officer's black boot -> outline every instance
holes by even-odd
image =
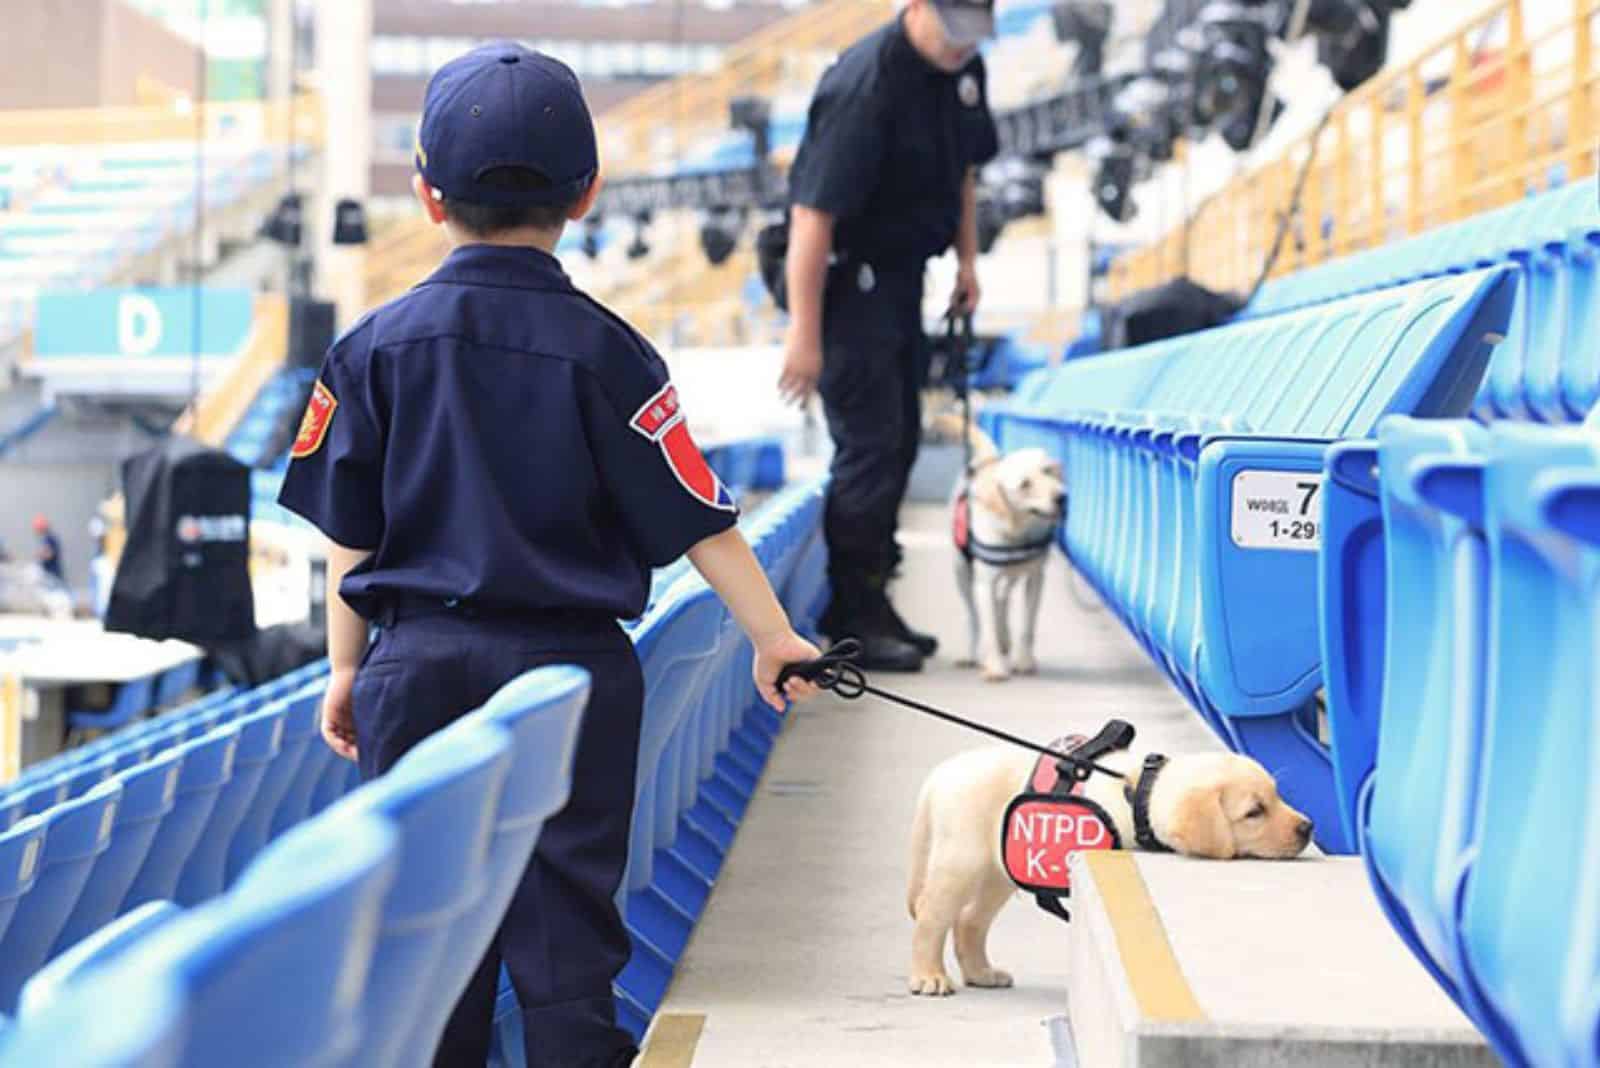
[[[933,657],[938,649],[938,640],[934,635],[916,630],[907,624],[892,603],[885,598],[888,616],[896,634],[904,641],[916,648],[925,657]]]
[[[851,637],[860,642],[862,651],[856,662],[866,671],[915,672],[922,670],[924,656],[920,650],[897,633],[882,592],[858,576],[836,574],[833,578],[833,598],[819,622],[819,629],[836,642]]]

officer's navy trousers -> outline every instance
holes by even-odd
[[[823,524],[834,578],[846,582],[885,577],[894,562],[898,518],[920,442],[920,391],[927,369],[926,339],[921,320],[923,265],[884,268],[847,260],[830,268],[823,298],[823,371],[818,385],[834,449]]]
[[[523,622],[490,621],[443,611],[387,620],[356,676],[352,701],[363,779],[383,773],[417,742],[485,702],[502,684],[535,667],[565,663],[587,668],[592,678],[591,698],[582,722],[568,805],[544,825],[536,850],[493,944],[456,1008],[434,1063],[440,1066],[482,1068],[487,1058],[500,968],[503,961],[523,1010],[528,1068],[606,1068],[628,1064],[635,1049],[630,1035],[616,1026],[611,983],[631,955],[626,930],[614,902],[626,861],[643,699],[643,677],[630,639],[610,620]]]

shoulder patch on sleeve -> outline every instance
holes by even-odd
[[[707,463],[691,436],[674,386],[669,382],[640,406],[630,421],[631,428],[658,446],[678,482],[692,496],[707,506],[731,512],[737,508],[731,496]]]
[[[291,459],[298,459],[307,457],[317,452],[324,440],[339,401],[320,379],[315,384],[291,450]]]

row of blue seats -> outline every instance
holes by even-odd
[[[354,785],[355,773],[316,738],[325,662],[245,695],[223,694],[108,737],[52,763],[50,806],[0,834],[0,869],[20,872],[15,889],[0,888],[0,1009],[9,1012],[16,988],[37,968],[106,920],[163,897],[191,906],[234,884],[265,842],[330,804]],[[719,602],[698,576],[683,571],[655,597],[648,614],[630,628],[651,686],[641,747],[641,775],[629,872],[620,896],[637,952],[617,986],[625,1024],[642,1036],[704,902],[777,730],[776,718],[755,707],[748,678],[748,651]],[[824,592],[820,485],[782,493],[743,526],[798,625],[814,619]],[[518,1063],[520,1016],[509,988],[503,988],[497,1024],[502,1063]],[[95,786],[102,771],[132,764]]]
[[[1361,845],[1371,882],[1395,930],[1513,1068],[1600,1066],[1600,629],[1600,415],[1583,427],[1557,428],[1505,422],[1387,420],[1374,441],[1337,445],[1328,453],[1322,586],[1328,713],[1338,774],[1341,815]]]
[[[1180,691],[1229,746],[1252,755],[1277,773],[1285,796],[1313,819],[1322,848],[1343,853],[1355,848],[1338,816],[1330,754],[1318,734],[1315,698],[1322,681],[1317,604],[1316,501],[1325,448],[1330,441],[1370,435],[1380,418],[1391,413],[1465,415],[1512,306],[1516,278],[1510,268],[1495,268],[1417,283],[1066,364],[1024,384],[1009,405],[984,412],[983,420],[1003,449],[1040,445],[1064,462],[1071,501],[1061,540],[1068,554]]]
[[[1474,413],[1483,419],[1511,417],[1559,424],[1582,419],[1600,398],[1600,350],[1589,338],[1593,310],[1600,305],[1600,205],[1593,182],[1579,182],[1394,243],[1309,268],[1267,284],[1240,316],[1247,318],[1276,314],[1357,293],[1389,287],[1418,279],[1506,264],[1521,266],[1521,287],[1502,343],[1474,404]]]
[[[324,681],[315,680],[258,708],[242,697],[167,718],[174,721],[88,762],[83,777],[67,771],[49,782],[54,787],[69,779],[75,788],[123,762],[129,765],[32,815],[24,815],[0,835],[0,877],[0,1011],[11,1011],[24,981],[40,966],[110,920],[148,901],[168,899],[191,906],[216,895],[232,882],[268,840],[340,797],[356,781],[352,766],[334,757],[318,738],[318,710]]]
[[[316,376],[316,369],[305,367],[285,367],[265,383],[237,425],[230,433],[226,442],[226,450],[242,463],[252,467],[260,466],[279,458],[268,453],[275,435],[279,434],[290,411],[301,408]],[[288,443],[283,441],[285,452]]]
[[[531,855],[544,821],[565,803],[589,677],[573,667],[532,671],[502,688],[486,705],[420,744],[382,778],[366,785],[266,848],[227,894],[192,909],[157,900],[135,910],[72,948],[28,982],[16,1023],[0,1034],[0,1064],[319,1066],[428,1066],[454,1004],[478,965]]]

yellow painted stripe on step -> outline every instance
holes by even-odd
[[[657,1017],[651,1029],[646,1046],[636,1064],[636,1068],[691,1068],[705,1019],[703,1014],[668,1014]]]
[[[1182,972],[1131,851],[1095,851],[1085,855],[1115,935],[1121,960],[1142,1016],[1148,1021],[1201,1021],[1206,1017]]]

